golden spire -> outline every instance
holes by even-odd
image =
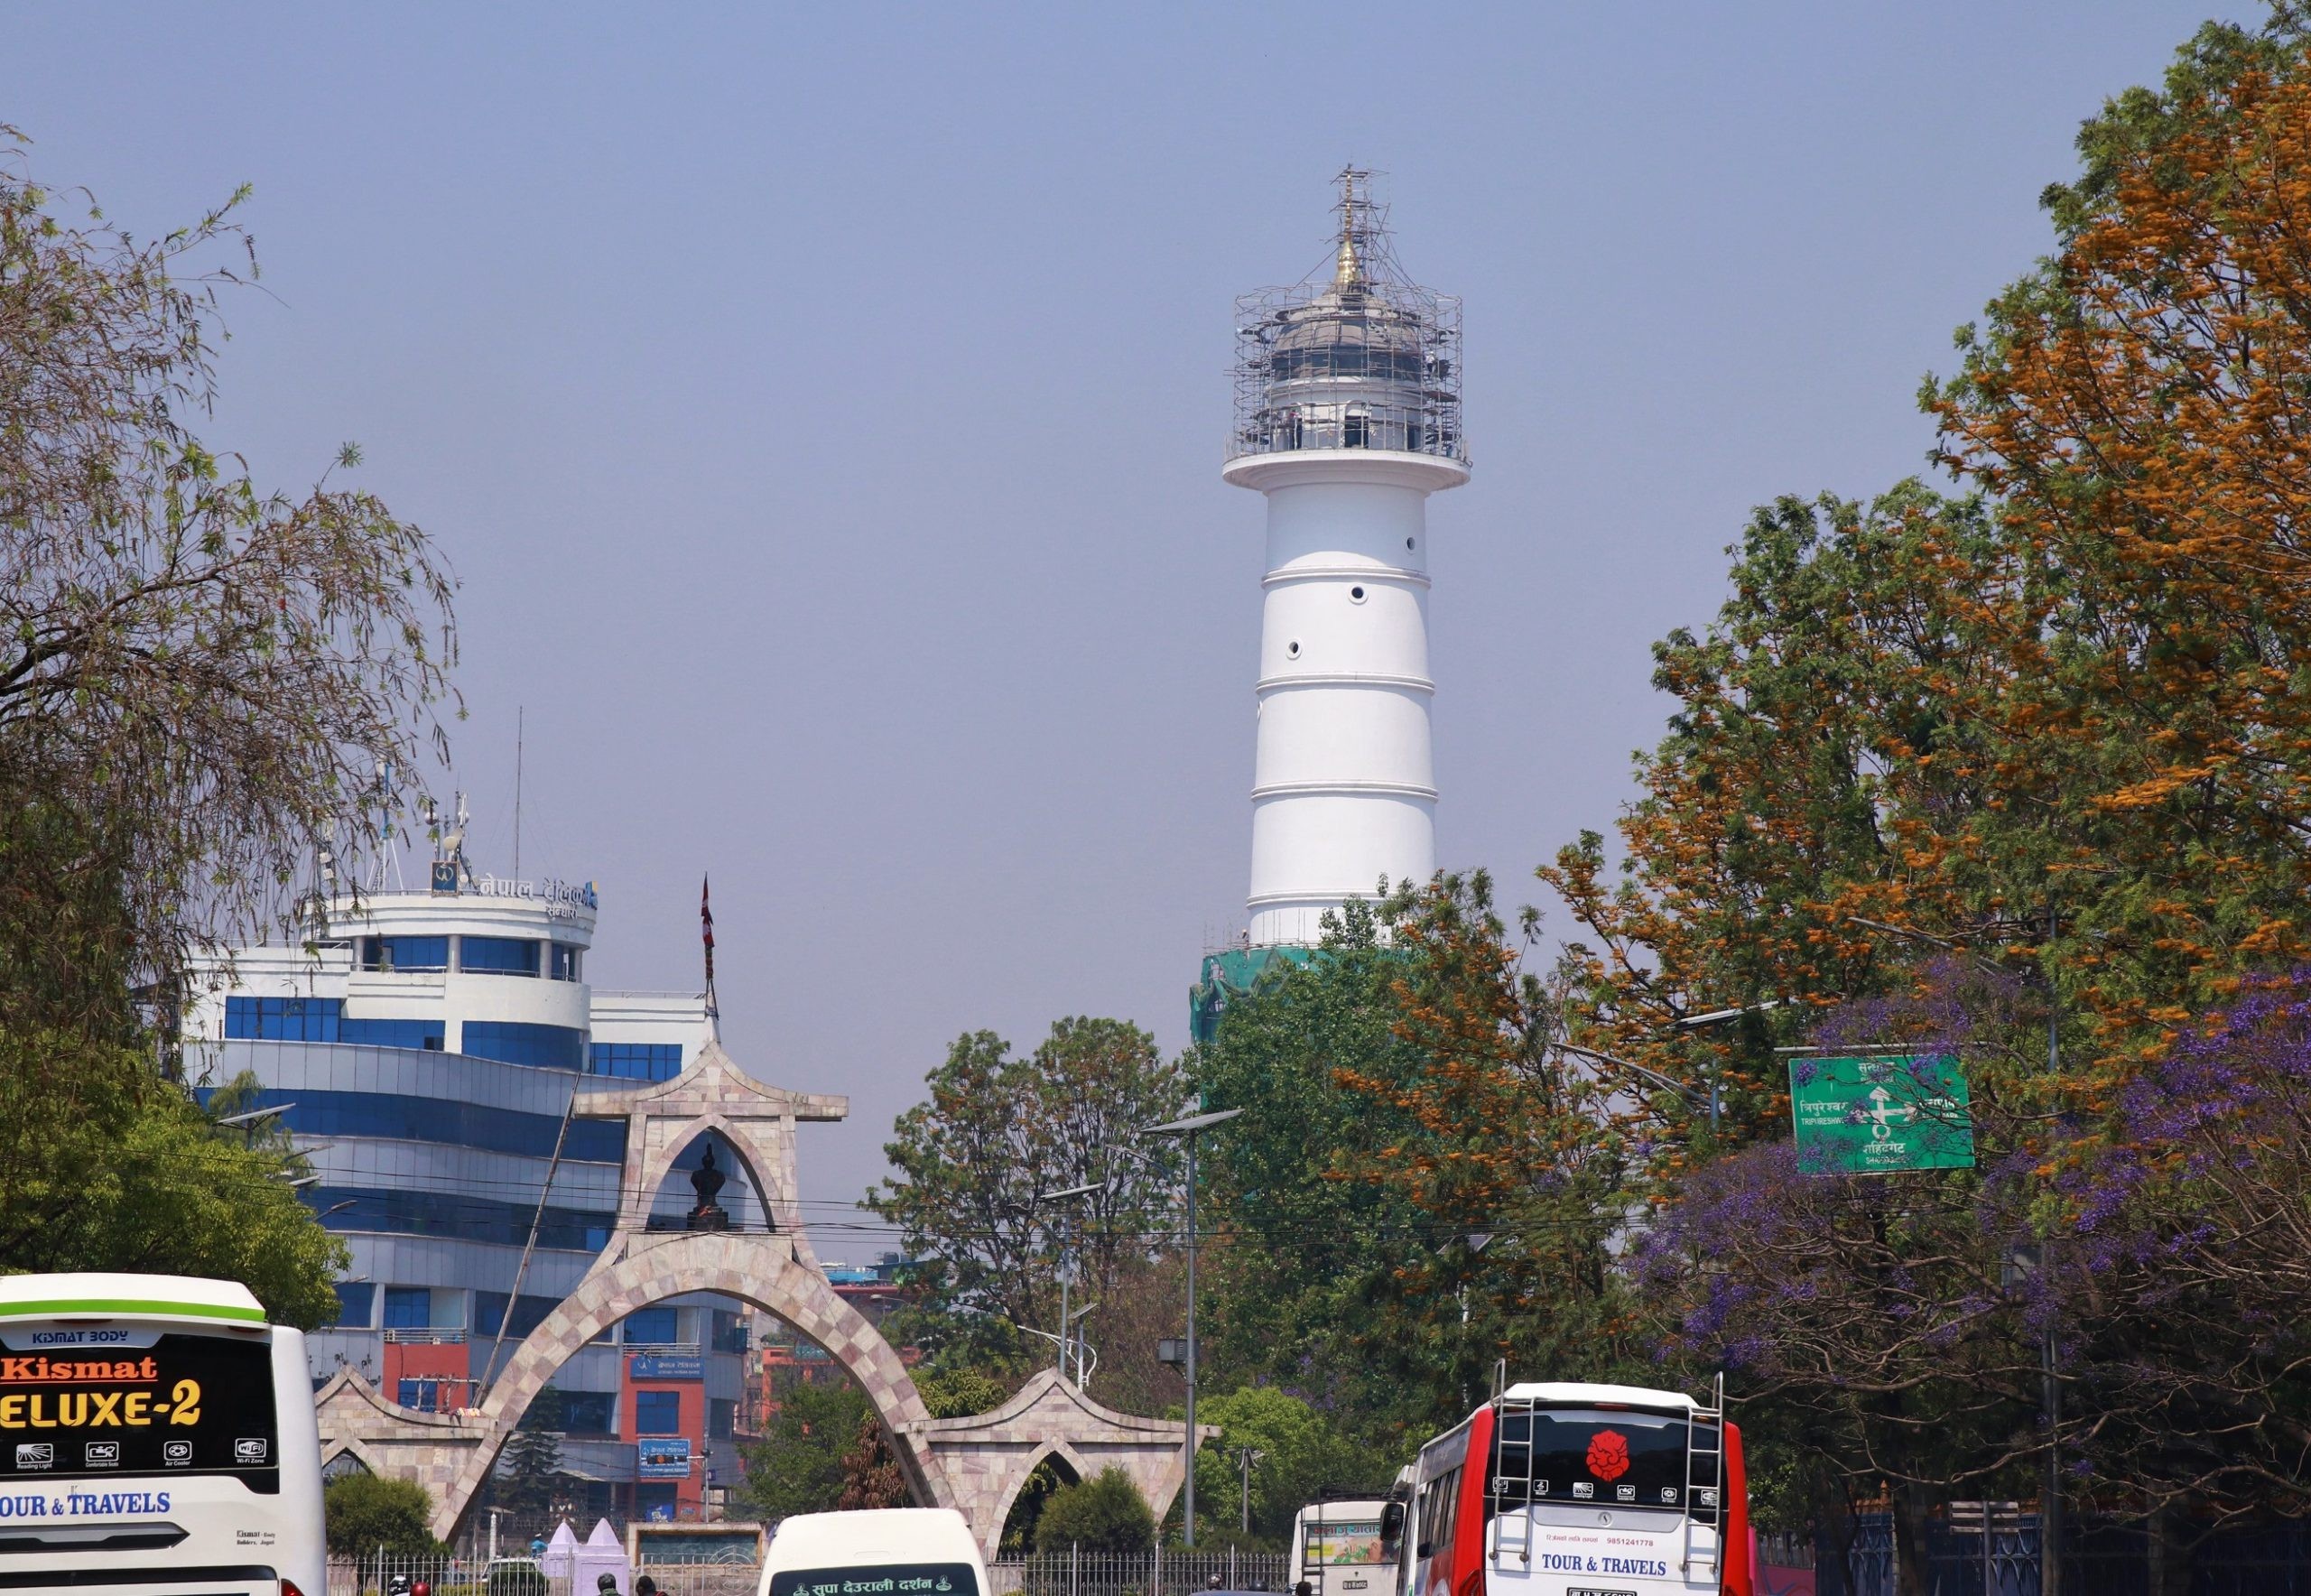
[[[1355,244],[1360,209],[1367,201],[1359,200],[1356,186],[1359,180],[1369,178],[1369,172],[1350,166],[1344,168],[1338,177],[1343,192],[1341,204],[1341,220],[1334,286],[1346,287],[1360,283],[1362,274]]]

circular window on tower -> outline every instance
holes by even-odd
[[[1286,646],[1285,652],[1288,658],[1296,659],[1300,656],[1302,649],[1302,644],[1296,639],[1289,642]]]
[[[1367,589],[1360,585],[1353,587],[1350,589],[1349,596],[1353,603],[1363,603],[1367,597]]]

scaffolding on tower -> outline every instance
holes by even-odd
[[[1373,172],[1350,166],[1341,172],[1335,240],[1325,262],[1295,285],[1261,290],[1238,299],[1233,421],[1226,458],[1299,450],[1364,448],[1431,455],[1469,463],[1462,425],[1462,302],[1413,283],[1394,256],[1387,207],[1373,198]]]

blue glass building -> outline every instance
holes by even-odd
[[[436,892],[367,895],[341,904],[310,947],[251,947],[214,966],[185,1020],[187,1068],[206,1090],[248,1093],[237,1109],[275,1109],[320,1177],[303,1195],[352,1253],[336,1324],[308,1338],[316,1386],[344,1366],[357,1369],[389,1398],[426,1412],[467,1407],[524,1337],[577,1283],[609,1238],[618,1210],[626,1132],[617,1121],[564,1119],[576,1090],[672,1079],[708,1036],[703,994],[599,991],[584,979],[598,902],[593,886],[474,877],[455,861]],[[538,1418],[563,1434],[563,1464],[588,1485],[578,1506],[602,1512],[664,1516],[699,1500],[709,1470],[726,1486],[738,1477],[734,1446],[747,1333],[740,1304],[703,1294],[637,1313],[565,1367]],[[720,1201],[738,1224],[760,1224],[761,1210],[735,1158]],[[678,1179],[658,1204],[676,1219],[691,1195]],[[664,1369],[680,1369],[684,1384],[669,1403]],[[691,1473],[669,1478],[677,1450]]]

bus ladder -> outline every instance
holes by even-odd
[[[1536,1405],[1531,1398],[1512,1398],[1498,1388],[1494,1398],[1491,1471],[1492,1508],[1490,1560],[1497,1565],[1505,1554],[1514,1548],[1527,1569],[1532,1562],[1534,1527],[1532,1515],[1527,1509],[1534,1499],[1533,1419]],[[1504,1447],[1503,1441],[1511,1415],[1523,1416],[1525,1443],[1521,1450],[1521,1471],[1510,1471],[1506,1465],[1517,1456]],[[1517,1532],[1513,1548],[1505,1531],[1513,1511]]]
[[[1689,1577],[1701,1564],[1722,1583],[1722,1557],[1727,1514],[1724,1498],[1724,1382],[1722,1371],[1713,1379],[1711,1407],[1696,1407],[1690,1415],[1684,1502],[1685,1511],[1680,1573]],[[1696,1545],[1697,1503],[1704,1499],[1714,1506],[1717,1527],[1710,1546],[1703,1548]],[[1705,1499],[1696,1493],[1706,1491]]]

